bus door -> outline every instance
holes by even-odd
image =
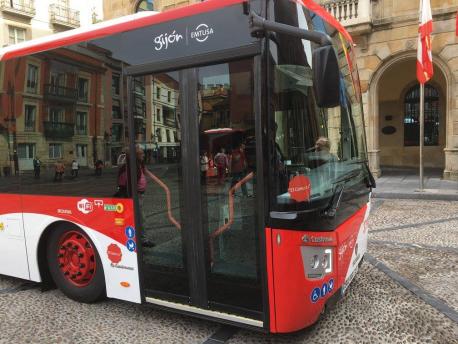
[[[195,307],[200,313],[216,317],[222,314],[236,314],[237,321],[246,318],[249,325],[262,326],[262,295],[259,262],[259,226],[257,220],[256,148],[255,129],[253,58],[245,58],[231,62],[177,71],[131,76],[131,107],[137,139],[137,185],[142,227],[143,277],[147,301],[176,308],[179,303]]]

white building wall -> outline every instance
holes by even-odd
[[[34,0],[34,6],[36,13],[33,18],[29,18],[9,13],[10,12],[0,9],[0,45],[5,46],[9,44],[8,35],[8,25],[27,29],[26,38],[28,40],[51,34],[57,32],[72,29],[67,27],[53,25],[50,20],[50,5],[59,2],[56,0]],[[103,9],[102,0],[69,0],[69,9],[79,11],[80,26],[86,26],[92,24],[93,20],[93,14],[95,11],[97,20],[103,20]],[[14,0],[12,1],[20,3],[20,0]]]

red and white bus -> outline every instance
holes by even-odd
[[[367,248],[367,221],[373,180],[367,166],[367,155],[359,81],[351,37],[329,14],[308,1],[274,0],[212,0],[162,13],[146,12],[0,49],[0,274],[57,286],[68,297],[86,303],[106,297],[141,303],[226,323],[276,333],[294,332],[315,323],[324,309],[342,297],[357,270]]]

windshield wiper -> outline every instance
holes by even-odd
[[[322,32],[316,31],[311,31],[288,25],[268,20],[267,20],[253,12],[250,15],[250,25],[252,29],[253,34],[258,31],[272,31],[278,33],[285,34],[304,39],[311,41],[320,45],[321,46],[332,46],[332,40],[329,35]]]
[[[340,205],[344,190],[344,186],[342,184],[337,186],[329,205],[324,211],[322,214],[325,217],[330,218],[334,218]]]

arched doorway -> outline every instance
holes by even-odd
[[[153,11],[154,9],[154,5],[153,0],[141,0],[140,2],[139,0],[135,8],[135,12],[149,11]]]
[[[419,164],[419,87],[416,77],[416,62],[414,58],[406,58],[394,63],[384,70],[379,79],[377,87],[378,109],[378,131],[373,133],[378,135],[379,151],[379,164],[383,175],[383,168],[418,168]],[[425,118],[425,139],[424,162],[425,167],[444,170],[445,164],[445,156],[444,151],[446,144],[447,80],[440,68],[435,68],[434,78],[426,85]]]

